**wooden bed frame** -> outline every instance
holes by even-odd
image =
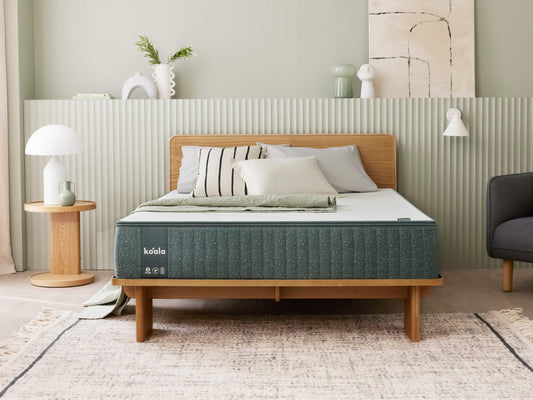
[[[152,331],[153,321],[152,308],[154,299],[273,299],[277,301],[284,299],[404,299],[404,330],[412,342],[420,342],[420,299],[429,295],[433,287],[443,285],[443,277],[434,279],[337,279],[315,280],[218,280],[152,279],[112,279],[113,284],[123,286],[127,295],[136,299],[136,341],[143,342]],[[181,146],[207,146],[224,147],[252,145],[258,142],[269,144],[289,143],[294,146],[322,148],[357,144],[366,171],[379,188],[389,188],[396,189],[396,144],[394,136],[385,134],[329,134],[327,135],[177,135],[170,138],[170,190],[176,189],[182,157]]]

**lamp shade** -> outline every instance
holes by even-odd
[[[444,136],[448,136],[465,137],[469,136],[469,133],[462,121],[460,109],[452,108],[447,111],[446,117],[450,122],[443,134]]]
[[[25,153],[31,155],[39,155],[46,156],[63,155],[79,153],[83,152],[83,143],[79,134],[70,128],[63,125],[59,125],[47,125],[35,131],[28,141],[25,148]]]

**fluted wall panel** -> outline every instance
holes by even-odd
[[[533,141],[532,136],[533,98],[473,98],[467,99],[221,99],[99,101],[89,100],[32,100],[25,103],[25,134],[27,140],[35,129],[52,122],[70,126],[82,135],[86,148],[83,154],[64,157],[79,198],[97,201],[97,210],[82,213],[82,266],[87,269],[113,269],[114,221],[130,213],[139,203],[159,196],[167,191],[168,173],[168,139],[175,134],[271,134],[282,133],[305,134],[332,133],[393,133],[398,139],[398,191],[439,223],[442,267],[496,267],[500,263],[487,257],[485,249],[485,191],[488,177],[499,174],[533,170]],[[27,214],[27,267],[37,270],[47,268],[47,227],[45,215]],[[26,185],[27,201],[42,199],[42,169],[47,162],[46,157],[26,156]],[[451,107],[459,108],[470,134],[468,138],[443,137],[442,133],[446,127],[446,110]]]

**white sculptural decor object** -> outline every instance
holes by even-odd
[[[174,66],[169,64],[158,64],[153,66],[154,71],[152,75],[154,79],[160,99],[170,99],[175,93],[174,87],[175,83],[174,79],[175,75],[173,72]]]
[[[376,75],[373,67],[369,64],[362,65],[357,73],[358,78],[362,81],[361,88],[361,98],[373,98],[375,97],[373,81]]]
[[[129,97],[132,91],[138,87],[141,87],[146,93],[150,99],[157,99],[158,93],[153,81],[139,72],[137,72],[125,82],[123,86],[122,93],[122,99],[126,101]]]
[[[25,153],[31,155],[52,156],[43,171],[44,201],[45,205],[60,204],[59,195],[59,182],[69,181],[66,168],[59,156],[64,155],[79,153],[83,152],[83,143],[79,134],[70,128],[62,125],[47,125],[34,132],[26,144]]]

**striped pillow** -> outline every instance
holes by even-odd
[[[198,175],[195,188],[193,192],[193,197],[239,196],[248,194],[247,188],[243,179],[234,171],[230,162],[233,158],[238,161],[253,159],[260,159],[263,153],[261,146],[241,146],[243,147],[221,148],[215,147],[199,149],[199,162]]]

